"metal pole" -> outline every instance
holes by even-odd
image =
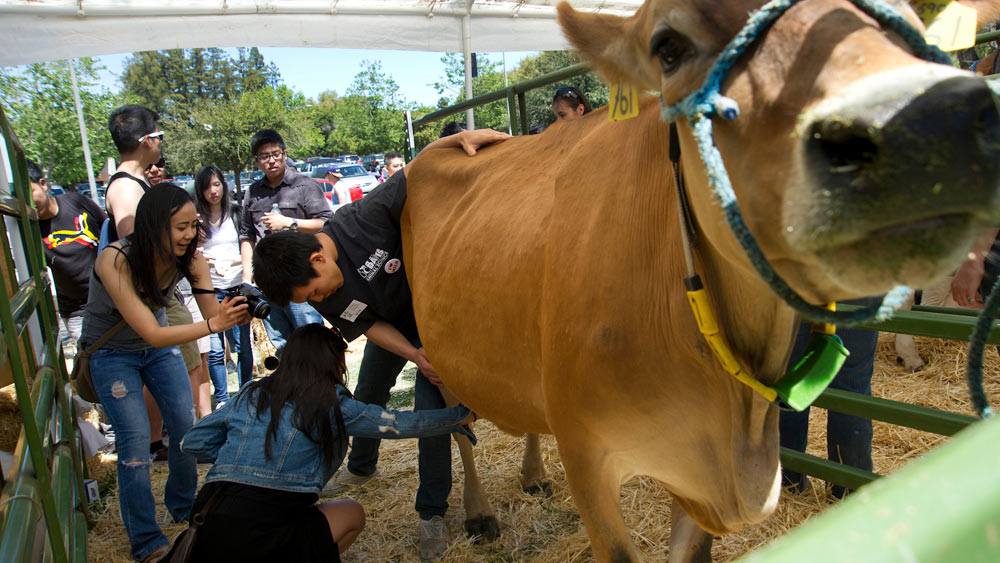
[[[474,0],[470,0],[467,4],[467,12],[462,21],[463,43],[465,74],[465,96],[467,100],[473,98],[473,86],[471,72],[471,17],[468,11],[470,11]],[[466,125],[467,129],[475,129],[474,110],[470,108],[466,111],[467,117],[467,121]]]
[[[513,135],[513,118],[511,110],[512,108],[513,93],[508,90],[508,96],[507,98],[508,102],[507,106],[508,116],[508,133]],[[502,52],[504,77],[504,88],[509,90],[508,77],[506,63],[506,53]],[[520,134],[524,134],[527,132],[523,132]]]
[[[96,187],[96,183],[92,164],[88,138],[78,89],[78,85],[73,60],[69,58],[68,62],[71,76],[73,96],[81,135],[85,162],[92,199],[97,203]]]
[[[407,136],[409,148],[409,156],[408,160],[412,160],[415,156],[415,144],[413,131],[411,111],[409,110],[405,110],[405,118],[407,130]]]

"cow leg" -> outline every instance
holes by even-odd
[[[620,507],[620,491],[622,476],[613,464],[613,456],[605,455],[606,451],[590,441],[591,436],[580,436],[578,440],[565,440],[557,434],[559,449],[571,494],[587,531],[595,559],[600,563],[622,563],[639,562],[640,558],[631,541]]]
[[[482,488],[478,475],[471,443],[465,435],[453,434],[459,450],[464,470],[464,479],[463,502],[466,513],[465,530],[470,537],[475,537],[488,541],[493,541],[500,536],[499,524],[485,493]],[[450,391],[441,386],[440,390],[447,406],[457,405],[459,401]]]
[[[897,363],[902,364],[906,372],[913,373],[922,370],[925,364],[916,349],[914,340],[912,335],[904,334],[895,334],[895,348],[897,355]],[[900,310],[910,310],[914,302],[914,296],[911,294],[900,308]]]
[[[701,529],[676,500],[673,500],[671,510],[671,531],[670,540],[669,563],[693,563],[712,562],[711,549],[714,537],[709,533]]]
[[[551,483],[546,478],[545,468],[541,456],[539,435],[534,433],[526,433],[525,438],[525,450],[522,464],[520,481],[524,492],[531,494],[540,494],[546,497],[551,497],[552,493]]]

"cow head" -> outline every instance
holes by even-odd
[[[723,85],[722,94],[737,101],[743,113],[732,122],[716,118],[714,133],[748,226],[780,275],[808,299],[817,302],[877,294],[896,284],[920,285],[948,272],[968,250],[974,231],[996,222],[1000,168],[1000,120],[994,99],[983,80],[973,74],[915,58],[906,43],[847,0],[805,0],[789,8],[738,62]],[[664,103],[672,104],[699,88],[717,55],[763,2],[747,0],[649,0],[630,18],[576,12],[565,2],[558,7],[563,30],[582,55],[608,80],[625,80],[642,89],[661,92]],[[741,250],[721,220],[707,190],[703,169],[686,123],[680,123],[683,165],[699,226],[721,252],[744,264]],[[997,18],[997,2],[961,2],[978,10],[981,23]],[[923,25],[907,3],[888,2],[919,30]]]

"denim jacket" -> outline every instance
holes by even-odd
[[[214,461],[205,482],[228,481],[286,491],[318,493],[342,462],[347,452],[347,444],[339,440],[333,406],[330,410],[331,424],[334,428],[334,458],[327,471],[322,447],[312,441],[291,423],[293,408],[289,403],[282,410],[276,438],[271,441],[271,460],[264,455],[265,436],[270,419],[270,410],[257,417],[255,395],[245,390],[218,410],[201,419],[182,439],[181,450],[201,461]],[[396,439],[433,436],[458,432],[468,436],[474,444],[475,437],[468,428],[457,424],[472,412],[462,405],[441,409],[417,411],[387,410],[360,402],[349,396],[345,387],[337,386],[341,410],[347,435],[369,438]]]

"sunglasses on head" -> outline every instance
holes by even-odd
[[[144,135],[138,138],[138,142],[142,143],[145,139],[159,137],[162,141],[164,138],[164,131],[156,131],[151,133]]]
[[[152,167],[156,167],[161,169],[165,168],[166,162],[164,157],[161,157],[157,162],[149,165],[145,169],[147,172],[151,170]]]
[[[562,97],[567,98],[571,98],[576,100],[580,100],[579,95],[572,89],[568,87],[561,87],[556,89],[553,95],[553,102],[557,99]]]

